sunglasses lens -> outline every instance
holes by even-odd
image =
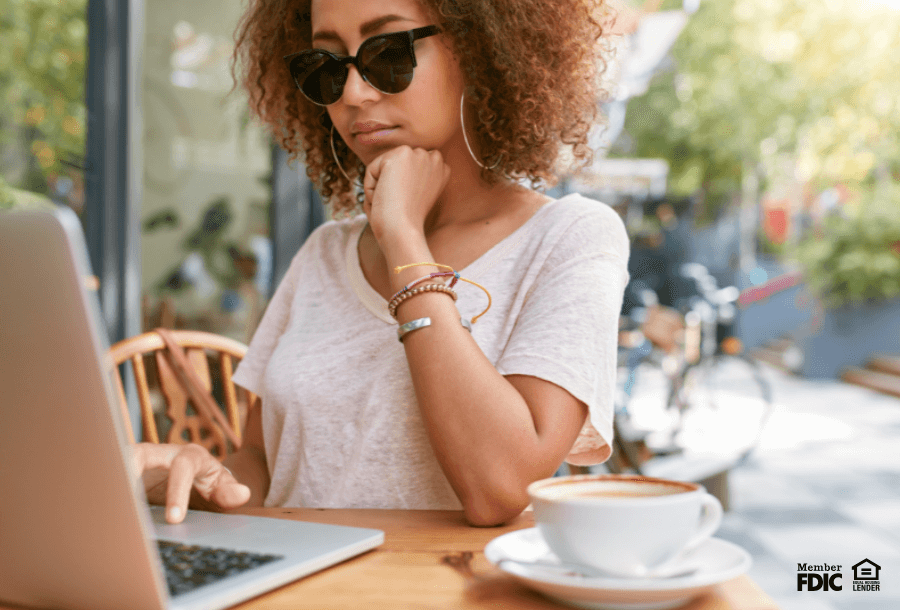
[[[289,58],[289,68],[294,81],[308,99],[319,105],[329,105],[339,101],[348,77],[347,62],[355,62],[360,68],[363,77],[374,87],[384,93],[393,94],[403,92],[411,83],[416,62],[412,45],[411,31],[373,37],[364,42],[359,49],[356,58],[340,58],[324,51],[314,49],[302,52]]]
[[[337,101],[341,96],[347,76],[347,67],[324,52],[314,50],[299,55],[292,60],[290,67],[292,76],[300,89],[309,99],[318,104],[328,105]]]
[[[385,93],[398,93],[406,89],[410,84],[413,77],[414,61],[408,39],[399,39],[386,36],[371,39],[359,53],[359,62],[363,67],[363,71],[366,78],[374,87]]]

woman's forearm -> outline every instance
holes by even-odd
[[[549,409],[547,405],[531,405],[512,383],[499,373],[460,323],[460,314],[452,300],[441,293],[425,293],[409,299],[398,308],[398,321],[402,323],[426,316],[432,318],[431,326],[405,335],[404,344],[417,399],[426,429],[437,458],[473,524],[490,525],[503,522],[517,515],[530,502],[525,489],[531,481],[552,475],[566,454],[582,425],[586,414],[585,407],[573,399]],[[386,257],[396,290],[417,276],[427,274],[430,268],[394,276],[393,265],[432,260],[428,246],[410,247],[409,241]]]

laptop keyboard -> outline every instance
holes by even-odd
[[[157,540],[160,556],[165,569],[168,588],[172,597],[189,592],[198,587],[256,568],[284,557],[277,555],[267,555],[210,547],[191,545],[161,540]]]

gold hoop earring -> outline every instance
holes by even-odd
[[[495,164],[490,167],[486,168],[484,164],[477,158],[472,149],[468,139],[464,119],[464,93],[463,91],[460,104],[460,116],[462,132],[467,149],[475,163],[481,168],[491,170],[495,168],[499,165],[499,159]]]

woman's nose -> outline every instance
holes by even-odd
[[[341,100],[345,103],[351,105],[358,106],[367,101],[375,101],[383,94],[363,79],[356,67],[352,65],[348,67],[348,73]]]

